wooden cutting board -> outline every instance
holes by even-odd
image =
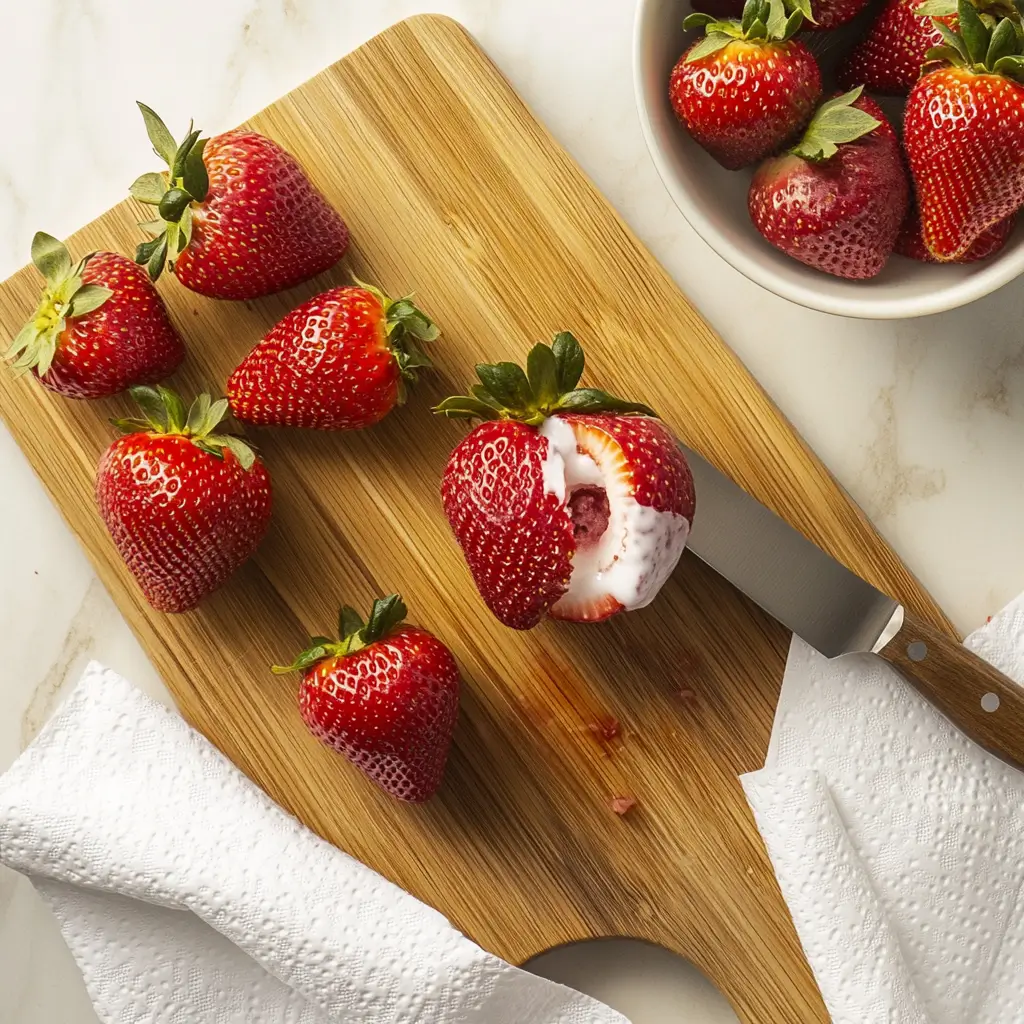
[[[252,432],[274,477],[275,522],[257,557],[198,612],[166,617],[146,607],[108,539],[91,500],[94,468],[123,402],[69,403],[27,380],[0,374],[0,410],[190,721],[306,825],[438,909],[486,948],[516,963],[554,945],[591,937],[629,934],[676,950],[710,976],[748,1024],[827,1021],[736,776],[763,764],[789,635],[689,554],[652,608],[594,626],[548,623],[526,635],[500,627],[479,600],[441,511],[437,485],[447,454],[467,428],[429,415],[430,406],[469,383],[475,362],[523,358],[530,344],[562,328],[575,331],[589,354],[586,381],[655,406],[680,437],[846,564],[939,626],[953,628],[734,357],[458,24],[428,15],[396,25],[248,122],[295,153],[352,227],[355,248],[342,266],[306,287],[259,302],[235,304],[196,297],[165,275],[159,287],[191,350],[175,383],[188,393],[220,388],[239,358],[289,307],[355,272],[395,295],[412,290],[445,331],[434,350],[438,370],[425,376],[409,404],[370,432],[328,435],[283,431]],[[450,643],[464,672],[462,711],[445,787],[424,809],[397,805],[305,732],[295,708],[296,680],[273,677],[267,666],[291,658],[309,633],[331,632],[340,601],[361,607],[394,588],[403,591],[414,620]],[[75,255],[97,248],[133,252],[145,210],[126,200],[70,240]],[[40,281],[30,268],[0,287],[0,333],[12,336],[34,307]],[[613,814],[609,801],[624,794],[638,801],[627,817]],[[600,726],[609,718],[621,722],[621,738],[604,740]]]

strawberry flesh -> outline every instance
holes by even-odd
[[[576,551],[582,551],[596,546],[608,526],[610,517],[610,507],[607,491],[602,488],[590,485],[585,485],[573,490],[568,501],[568,510],[572,521]]]
[[[623,610],[643,607],[653,599],[680,559],[694,511],[693,479],[672,434],[659,421],[649,417],[600,414],[561,414],[547,421],[541,429],[555,448],[551,460],[559,459],[577,540],[569,589],[549,610],[552,617],[574,621],[599,621]],[[574,478],[588,478],[595,473],[603,479],[604,488],[588,483],[574,488]]]
[[[853,104],[882,122],[877,129],[851,142],[840,144],[834,156],[816,163],[790,153],[764,162],[754,175],[748,198],[749,212],[756,227],[772,245],[805,264],[847,279],[866,279],[879,274],[891,254],[908,206],[909,187],[897,136],[879,107],[863,95]]]
[[[297,160],[275,142],[255,132],[239,129],[214,137],[207,142],[203,157],[209,177],[209,190],[204,201],[194,205],[192,240],[175,262],[175,274],[183,285],[201,294],[219,299],[248,300],[277,292],[304,282],[335,265],[347,249],[350,234],[343,220],[312,183]]]

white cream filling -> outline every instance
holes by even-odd
[[[575,488],[591,485],[605,488],[609,502],[610,515],[608,526],[596,545],[575,553],[569,590],[562,600],[574,603],[609,595],[627,610],[642,608],[651,602],[672,573],[685,548],[690,526],[686,518],[671,512],[664,512],[639,504],[633,496],[606,479],[598,463],[587,454],[579,452],[572,428],[558,417],[550,417],[541,425],[540,432],[549,442],[547,457],[542,466],[544,489],[564,503]]]
[[[572,488],[587,485],[604,487],[605,483],[598,464],[589,456],[579,452],[572,428],[559,417],[547,417],[538,432],[549,441],[547,455],[542,464],[542,476],[545,493],[554,494],[561,503],[565,503]]]

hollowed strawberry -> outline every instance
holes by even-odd
[[[679,560],[687,539],[694,508],[692,478],[672,434],[657,420],[650,417],[564,414],[547,419],[539,432],[549,440],[547,477],[554,479],[563,465],[567,512],[572,520],[576,545],[568,591],[549,609],[552,617],[577,621],[598,621],[618,612],[646,606],[658,593]]]
[[[436,410],[446,415],[485,419],[453,450],[442,483],[443,506],[482,597],[497,617],[512,628],[529,629],[549,613],[554,618],[592,622],[650,603],[668,578],[683,552],[694,512],[693,478],[673,435],[646,406],[625,402],[593,389],[574,390],[583,370],[583,352],[571,335],[562,332],[551,347],[536,345],[529,355],[529,376],[511,362],[477,367],[482,384],[469,396],[449,399]]]

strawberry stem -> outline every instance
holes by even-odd
[[[564,331],[556,334],[551,347],[539,342],[528,353],[526,373],[516,363],[478,364],[475,370],[481,383],[470,387],[471,394],[447,398],[432,411],[449,418],[478,418],[484,420],[515,420],[538,426],[549,416],[559,412],[596,413],[602,412],[635,413],[650,416],[658,416],[649,406],[626,401],[596,389],[576,387],[582,375],[585,363],[582,347],[571,333]]]
[[[154,111],[143,103],[138,102],[154,152],[167,164],[167,172],[151,172],[141,175],[129,188],[131,196],[140,202],[157,208],[160,219],[139,225],[156,237],[138,245],[134,261],[145,266],[151,279],[157,280],[166,266],[173,272],[175,260],[187,247],[191,239],[192,203],[203,203],[208,193],[209,179],[203,156],[207,140],[200,138],[201,132],[190,125],[188,134],[181,144],[177,144],[164,123]]]
[[[336,642],[324,636],[312,637],[307,648],[301,652],[289,666],[275,665],[271,667],[274,674],[287,674],[297,671],[304,672],[327,658],[343,657],[356,652],[386,637],[403,623],[408,610],[398,593],[374,601],[368,622],[364,623],[358,612],[350,606],[342,606],[339,617],[339,630],[340,640]]]

